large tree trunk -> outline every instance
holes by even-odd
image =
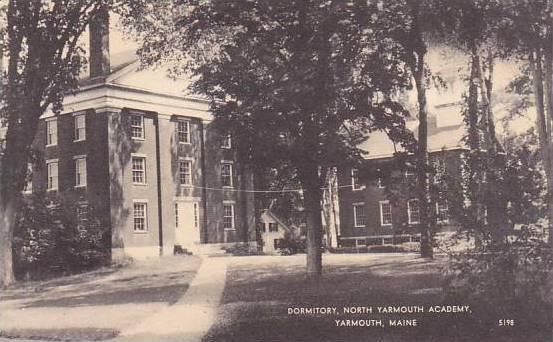
[[[532,74],[533,90],[534,94],[536,111],[537,115],[536,122],[539,140],[539,145],[540,153],[544,166],[546,177],[546,183],[547,189],[546,200],[548,207],[549,235],[548,240],[553,246],[553,239],[552,235],[553,229],[553,167],[552,163],[553,157],[553,149],[551,145],[551,141],[550,120],[545,109],[544,92],[544,76],[542,64],[542,57],[540,49],[538,49],[530,54],[529,58]]]
[[[421,26],[419,22],[420,18],[420,3],[417,1],[410,1],[409,4],[411,8],[412,17],[414,22],[411,33],[413,46],[411,67],[415,82],[419,109],[418,114],[419,125],[418,130],[417,161],[417,194],[419,206],[421,239],[420,240],[420,247],[421,257],[433,258],[433,246],[432,236],[434,228],[433,220],[434,216],[430,212],[431,206],[430,181],[428,175],[429,166],[428,143],[428,119],[427,100],[425,80],[425,57],[427,50],[426,45],[422,36]]]
[[[306,260],[306,273],[308,279],[317,280],[322,275],[322,260],[321,245],[322,229],[321,208],[322,192],[320,184],[319,177],[316,166],[308,167],[302,174],[302,184],[304,191],[304,196],[307,236],[306,247],[307,251]]]

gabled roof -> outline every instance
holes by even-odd
[[[265,209],[262,213],[266,214],[272,218],[281,226],[286,230],[289,232],[291,232],[291,228],[281,220],[269,209]]]
[[[435,118],[429,118],[428,131],[428,151],[433,152],[443,150],[461,149],[465,148],[463,138],[466,134],[465,126],[461,123],[455,124],[449,124],[445,126],[438,126]],[[396,152],[400,152],[405,151],[399,143],[394,143],[388,136],[386,132],[380,131],[375,131],[370,134],[368,139],[359,145],[360,149],[366,152],[365,159],[374,159],[391,157]],[[417,138],[418,126],[418,120],[411,120],[406,122],[407,128],[414,133],[416,139]],[[456,106],[447,106],[454,110],[458,107]],[[444,113],[440,113],[442,116]]]

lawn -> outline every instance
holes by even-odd
[[[199,258],[190,256],[176,256],[135,262],[123,268],[106,268],[83,274],[40,282],[22,283],[0,294],[0,336],[12,337],[78,341],[103,340],[116,336],[122,329],[132,326],[153,313],[173,304],[184,295],[201,262]]]
[[[259,257],[249,257],[233,258],[229,265],[225,290],[217,321],[204,338],[204,342],[219,341],[256,341],[318,341],[407,341],[418,342],[487,341],[491,342],[508,341],[550,341],[551,337],[543,333],[522,333],[514,327],[498,328],[498,317],[490,317],[488,322],[476,322],[474,312],[458,313],[428,313],[429,306],[446,304],[463,305],[467,303],[444,303],[444,296],[441,289],[443,260],[428,261],[411,254],[367,254],[347,255],[325,254],[323,260],[324,274],[320,282],[307,282],[304,276],[305,256]],[[377,313],[377,307],[400,306],[420,306],[424,307],[424,313]],[[382,320],[384,327],[336,326],[336,321],[348,320],[352,321],[367,320]],[[337,314],[289,314],[288,309],[298,311],[302,308],[336,308]],[[389,319],[416,319],[417,327],[390,327]],[[344,307],[372,307],[374,313],[345,314]],[[487,327],[483,332],[482,326]]]

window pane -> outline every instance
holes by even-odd
[[[145,184],[146,181],[145,176],[145,158],[141,157],[133,157],[132,160],[132,177],[133,183],[140,184]]]
[[[226,229],[234,229],[234,210],[233,205],[224,205],[223,208],[223,228]]]
[[[357,204],[353,206],[354,212],[354,225],[357,227],[361,227],[366,225],[366,219],[364,209],[364,204]]]
[[[134,203],[133,211],[134,217],[134,231],[146,231],[147,227],[146,226],[146,204],[144,203]]]
[[[222,185],[225,186],[231,186],[233,185],[232,180],[232,164],[228,163],[222,163],[221,166],[221,175]]]
[[[412,224],[416,224],[420,223],[420,211],[417,199],[412,199],[408,201],[408,215],[409,223]]]
[[[392,223],[392,208],[390,203],[388,202],[380,202],[381,218],[381,224],[384,225],[391,225]]]
[[[179,181],[181,185],[189,185],[192,183],[191,180],[191,161],[181,161],[183,160],[179,161]]]
[[[190,141],[190,130],[189,121],[178,121],[177,124],[177,136],[178,142],[183,143],[189,143]]]
[[[131,115],[130,119],[131,123],[131,137],[134,138],[144,138],[144,133],[143,116],[141,115]]]

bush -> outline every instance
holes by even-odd
[[[291,255],[299,253],[306,253],[306,241],[300,237],[292,236],[289,234],[285,234],[284,238],[279,241],[277,250],[280,255]]]
[[[372,246],[368,246],[368,252],[371,253],[397,253],[406,252],[405,248],[401,246],[391,245],[376,245]]]
[[[462,253],[450,254],[450,259],[446,269],[446,275],[444,289],[448,299],[453,301],[466,303],[474,307],[475,320],[484,329],[495,326],[499,318],[513,318],[521,328],[551,329],[552,321],[552,251],[542,240],[533,238],[529,239],[523,238],[511,243],[506,243],[502,246],[486,247],[475,249]]]
[[[245,243],[237,243],[233,245],[228,247],[223,247],[223,248],[227,254],[231,254],[235,256],[242,256],[259,255],[263,253],[258,252],[256,248],[252,248],[249,244]]]
[[[77,211],[76,204],[72,203],[63,206],[58,202],[49,204],[41,194],[35,194],[23,204],[17,219],[17,226],[14,232],[14,242],[13,246],[14,260],[14,271],[18,279],[41,279],[54,276],[73,273],[104,265],[109,261],[110,253],[109,247],[110,238],[109,233],[91,209]]]

